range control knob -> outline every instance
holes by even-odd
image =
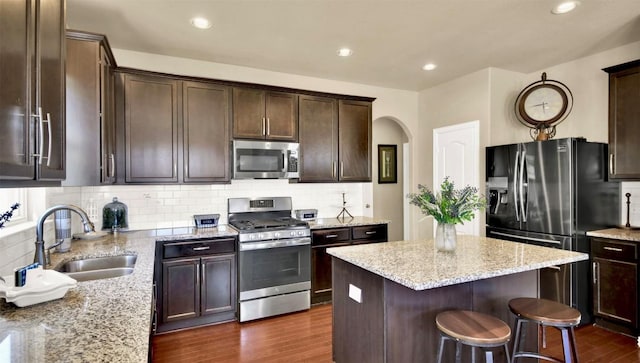
[[[295,236],[296,234],[296,232],[295,231],[291,231],[290,234],[290,236]]]
[[[279,238],[280,237],[280,233],[278,232],[274,232],[274,238]]]

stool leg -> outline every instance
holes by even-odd
[[[456,356],[455,361],[456,363],[460,363],[461,361],[461,343],[458,341],[456,341]]]
[[[441,335],[441,337],[438,352],[438,358],[437,362],[440,363],[442,362],[443,352],[444,348],[445,336]]]
[[[576,363],[578,362],[577,345],[576,345],[574,328],[570,326],[569,330],[569,334],[571,338],[572,349],[572,353],[574,357]]]
[[[516,317],[516,326],[514,340],[512,357],[514,363],[516,359],[516,354],[519,350],[518,349],[520,344],[521,338],[521,332],[522,324],[524,321],[518,317]]]
[[[564,362],[567,363],[572,363],[573,361],[573,353],[574,349],[573,348],[572,343],[570,340],[570,334],[568,329],[566,328],[561,328],[562,342],[563,346],[564,358]]]
[[[493,363],[493,352],[491,350],[487,349],[485,351],[485,359],[486,363]]]
[[[505,354],[507,361],[507,363],[511,363],[511,359],[509,353],[508,345],[506,342],[503,347],[504,347]]]
[[[475,347],[471,346],[470,348],[471,348],[472,359],[472,363],[475,363],[476,361],[476,351]]]

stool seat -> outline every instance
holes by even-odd
[[[465,310],[452,310],[439,313],[436,317],[436,324],[441,336],[438,352],[438,363],[443,362],[444,346],[446,340],[453,340],[456,344],[456,362],[461,362],[461,345],[463,344],[471,347],[472,362],[475,362],[475,347],[479,348],[485,351],[485,362],[489,363],[493,363],[493,353],[492,348],[502,346],[504,350],[507,362],[510,362],[508,347],[508,343],[511,336],[511,329],[505,322],[492,316],[486,314]]]
[[[494,346],[503,344],[510,340],[511,331],[510,327],[503,321],[492,316],[471,311],[461,310],[454,310],[440,313],[436,317],[436,322],[438,329],[452,337],[478,346],[486,345],[490,345]]]
[[[551,326],[574,326],[579,324],[581,319],[581,315],[579,311],[566,305],[550,300],[534,298],[516,298],[509,301],[509,308],[513,313],[529,320],[531,320]]]

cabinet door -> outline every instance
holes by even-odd
[[[160,183],[174,183],[178,181],[177,172],[177,147],[178,141],[177,104],[178,90],[176,81],[167,78],[126,74],[125,79],[125,126],[125,182]]]
[[[633,327],[637,327],[637,314],[638,304],[637,290],[638,286],[637,271],[637,264],[635,263],[597,258],[593,258],[594,270],[594,314],[606,318],[613,319]]]
[[[101,156],[100,165],[101,172],[100,181],[103,184],[113,184],[116,180],[115,169],[116,171],[115,158],[116,147],[115,124],[114,97],[115,87],[113,65],[105,47],[101,45],[100,50],[100,88],[100,100],[99,104],[100,110],[100,125],[101,131],[100,152]]]
[[[311,293],[311,303],[315,304],[323,302],[331,301],[332,297],[332,265],[331,256],[325,251],[329,247],[337,247],[349,245],[347,241],[346,243],[334,244],[329,246],[313,247],[311,253],[312,264]]]
[[[32,65],[33,58],[30,46],[32,41],[29,37],[28,25],[31,12],[28,1],[0,1],[0,33],[2,37],[0,44],[0,77],[1,81],[0,92],[0,179],[9,180],[31,180],[35,178],[35,169],[32,162],[34,145],[32,141],[31,114],[29,103],[29,95]]]
[[[233,138],[264,139],[266,132],[265,103],[265,94],[264,90],[245,88],[233,88]]]
[[[99,46],[98,42],[74,39],[67,39],[66,46],[67,59],[66,64],[66,120],[68,141],[67,142],[67,177],[62,186],[83,186],[98,185],[100,176],[100,151],[99,147],[101,138],[99,96],[100,89],[99,80]]]
[[[65,179],[65,155],[66,151],[65,114],[65,24],[65,13],[64,0],[40,0],[38,4],[36,29],[37,45],[37,71],[36,104],[42,108],[43,116],[47,122],[43,123],[42,162],[38,164],[38,178],[42,180],[60,180]]]
[[[207,315],[236,310],[236,261],[235,254],[229,254],[227,255],[219,255],[202,258],[202,266],[201,315]]]
[[[294,141],[298,141],[298,96],[294,94],[274,92],[266,92],[265,106],[266,124],[266,130],[265,135],[267,139],[271,140]]]
[[[371,181],[371,139],[372,127],[371,102],[339,100],[339,179],[342,181],[360,181],[367,182]]]
[[[162,322],[169,322],[177,320],[192,318],[199,316],[200,302],[200,258],[185,259],[162,262],[162,281],[163,285],[162,294],[163,303],[162,314]]]
[[[228,182],[230,178],[230,139],[229,135],[230,113],[230,91],[228,87],[213,84],[190,82],[183,82],[183,118],[184,182]]]
[[[307,96],[301,95],[299,101],[300,153],[300,182],[330,182],[337,181],[338,139],[338,111],[337,100],[332,98]]]
[[[612,156],[609,161],[614,163],[610,169],[611,177],[615,179],[631,179],[636,180],[640,179],[640,164],[638,160],[640,156],[640,150],[637,146],[637,141],[640,136],[640,92],[640,64],[634,67],[611,74],[609,80],[609,151]]]

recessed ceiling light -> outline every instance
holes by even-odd
[[[353,51],[351,49],[347,48],[342,48],[337,51],[337,54],[342,57],[347,57],[352,55],[353,53]]]
[[[212,24],[211,23],[208,19],[201,17],[195,17],[190,20],[190,21],[193,26],[199,29],[207,29],[211,28]]]
[[[432,63],[427,63],[421,68],[424,70],[429,71],[433,70],[438,66]]]
[[[554,7],[551,11],[554,14],[562,14],[567,13],[575,9],[580,3],[579,1],[566,1],[561,3]]]

